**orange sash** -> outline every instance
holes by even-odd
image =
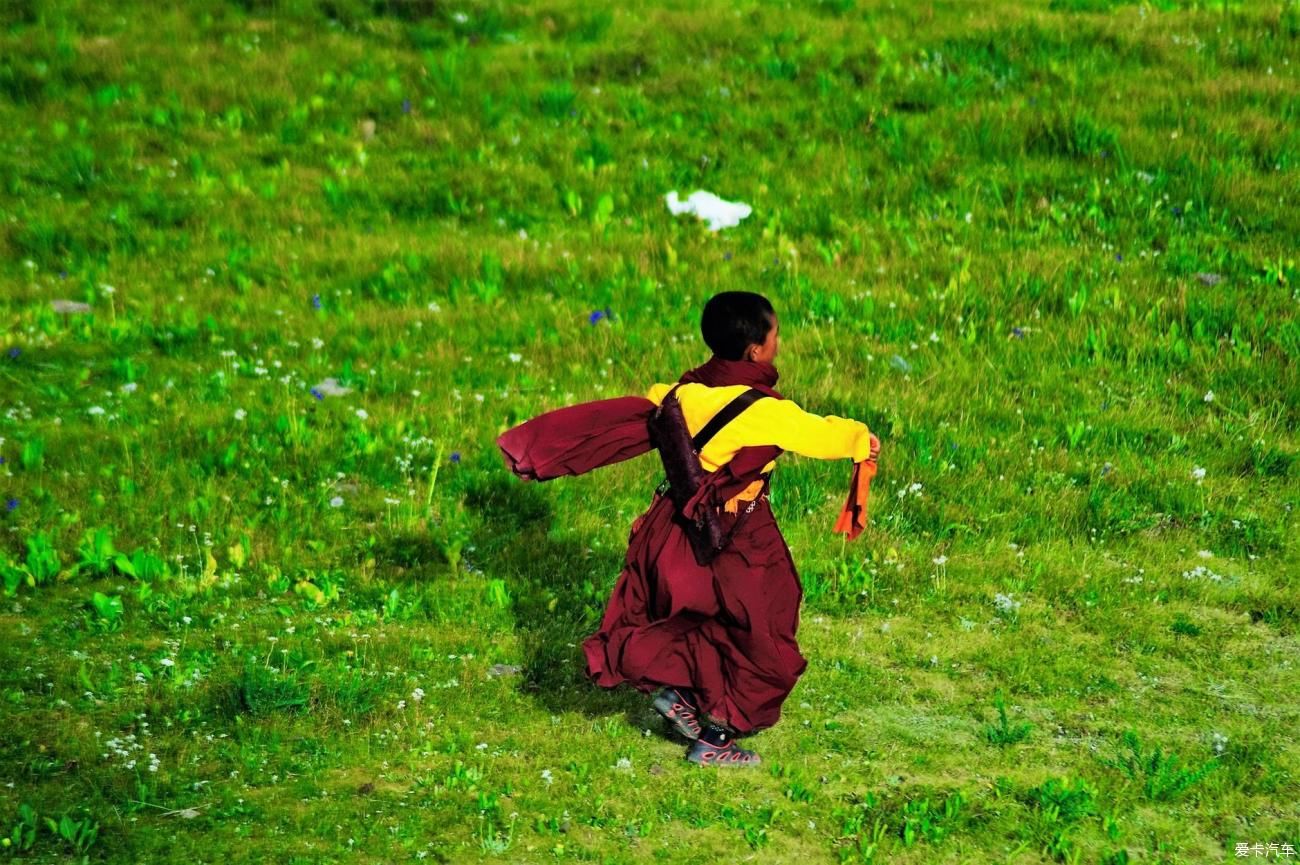
[[[855,539],[866,525],[868,516],[867,509],[870,482],[877,472],[877,459],[869,459],[854,463],[847,500],[837,519],[832,531],[846,533],[848,541]]]

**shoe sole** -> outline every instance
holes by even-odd
[[[680,717],[674,709],[671,701],[660,695],[655,698],[652,704],[654,709],[680,734],[693,742],[698,740],[698,732],[691,730]]]
[[[719,760],[704,761],[693,747],[686,756],[686,760],[698,766],[732,768],[753,768],[761,765],[761,757],[754,755],[752,759],[747,761]]]

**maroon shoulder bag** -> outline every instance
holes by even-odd
[[[657,490],[661,494],[666,492],[673,502],[679,515],[683,514],[685,505],[696,493],[708,474],[700,463],[699,452],[723,427],[765,394],[755,388],[748,389],[723,407],[695,436],[691,436],[675,392],[680,383],[673,386],[653,412],[648,423],[651,442],[660,454],[666,477]],[[739,515],[729,531],[723,531],[720,517],[714,507],[700,507],[700,514],[693,520],[683,518],[683,525],[698,562],[706,566],[727,546],[745,515],[753,510],[753,501],[743,514]]]

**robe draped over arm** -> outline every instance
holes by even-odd
[[[640,455],[651,449],[647,422],[656,404],[643,397],[627,396],[580,403],[543,413],[504,432],[495,440],[512,472],[524,480],[546,481],[557,477],[578,475]]]

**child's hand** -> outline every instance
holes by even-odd
[[[880,440],[873,434],[869,434],[870,450],[868,460],[875,461],[879,455],[880,445]]]

